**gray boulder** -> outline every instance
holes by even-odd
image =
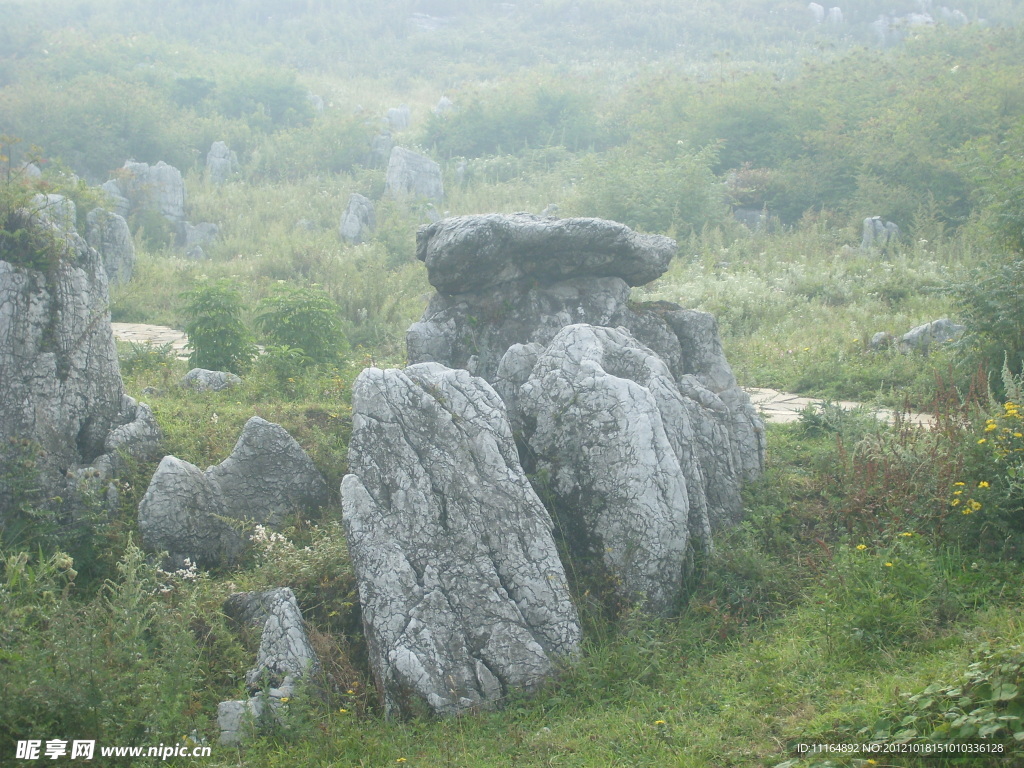
[[[889,349],[894,345],[895,339],[892,334],[884,331],[880,331],[873,334],[869,342],[869,348],[873,351],[881,351]]]
[[[676,245],[666,238],[641,236],[618,224],[587,219],[555,221],[520,215],[453,218],[420,230],[420,249],[431,283],[438,287],[421,320],[406,332],[410,363],[433,362],[466,370],[491,382],[507,405],[528,473],[538,471],[538,465],[570,473],[558,482],[557,504],[568,510],[585,495],[592,506],[616,487],[632,488],[631,470],[612,456],[634,455],[638,449],[631,431],[593,405],[579,405],[570,435],[560,418],[582,398],[638,398],[637,409],[657,405],[656,412],[633,413],[625,418],[662,422],[656,448],[645,449],[646,458],[666,455],[662,444],[670,445],[676,466],[673,492],[651,485],[651,492],[664,494],[660,509],[674,508],[675,522],[659,535],[673,544],[677,561],[668,584],[651,585],[631,576],[628,591],[634,597],[646,593],[652,607],[669,613],[681,582],[682,562],[693,549],[710,547],[708,532],[732,525],[742,518],[741,485],[758,477],[764,466],[765,427],[737,382],[723,352],[713,316],[667,303],[631,304],[629,283],[652,281],[666,269]],[[610,429],[607,443],[590,444],[585,441]],[[593,529],[578,526],[580,540],[597,536]],[[590,480],[609,484],[588,491]],[[585,396],[581,380],[596,390]],[[679,534],[679,519],[686,519],[685,533]]]
[[[385,182],[386,192],[394,198],[422,198],[440,203],[444,197],[441,168],[437,163],[429,158],[396,145],[391,151],[387,166]]]
[[[432,109],[432,111],[435,115],[442,116],[451,113],[454,109],[455,106],[453,101],[446,96],[442,96],[437,103]]]
[[[236,172],[238,164],[237,154],[230,149],[224,141],[216,141],[211,146],[206,158],[206,171],[208,180],[214,184],[223,184]]]
[[[161,461],[139,506],[139,526],[143,543],[150,551],[167,551],[171,565],[177,566],[187,558],[204,568],[233,563],[244,550],[243,526],[255,524],[277,527],[291,514],[326,504],[328,495],[325,482],[307,455],[282,427],[253,416],[246,424],[231,454],[220,464],[203,471],[189,463],[168,455]]]
[[[546,283],[578,277],[620,277],[629,285],[643,285],[663,274],[676,250],[675,242],[664,236],[638,234],[622,224],[593,218],[556,219],[524,213],[508,215],[497,214],[453,217],[419,229],[417,236],[417,257],[427,265],[430,283],[441,293],[453,294],[478,291],[514,281],[534,280]]]
[[[162,459],[139,506],[138,524],[143,545],[151,551],[167,551],[169,566],[180,567],[186,559],[203,568],[209,568],[236,561],[243,551],[245,543],[241,529],[226,519],[226,504],[222,493],[203,471],[191,463],[169,455]]]
[[[101,208],[96,208],[87,214],[87,241],[101,256],[109,284],[113,285],[126,283],[131,279],[136,261],[136,253],[133,239],[126,220],[117,213],[112,213]]]
[[[300,510],[320,507],[328,502],[328,490],[325,482],[307,454],[283,427],[255,416],[247,421],[230,455],[220,464],[206,470],[208,478],[219,487],[224,498],[228,516],[237,519],[247,518],[274,528],[280,527],[287,517]]]
[[[220,391],[240,385],[242,381],[240,377],[233,373],[221,371],[215,371],[199,368],[193,368],[181,379],[181,385],[186,388],[197,392],[214,391]]]
[[[236,745],[255,733],[266,715],[283,724],[283,706],[296,693],[296,685],[302,678],[315,673],[319,663],[308,637],[297,601],[291,588],[281,588],[263,592],[235,593],[224,604],[225,612],[244,623],[263,626],[256,664],[246,675],[247,688],[252,695],[246,700],[220,702],[218,708],[219,744]]]
[[[903,353],[916,352],[927,353],[933,344],[951,342],[960,338],[966,329],[964,325],[956,324],[945,317],[914,328],[909,331],[897,340],[897,349]]]
[[[80,476],[79,470],[88,466],[96,470],[105,482],[120,466],[122,449],[146,459],[158,449],[158,434],[150,411],[125,396],[108,309],[107,278],[99,254],[78,235],[57,226],[36,211],[25,210],[17,214],[25,231],[38,233],[43,248],[54,248],[53,263],[46,271],[20,265],[23,256],[0,249],[0,471],[0,526],[14,498],[4,484],[23,475],[19,468],[18,446],[31,447],[41,498],[52,499],[69,496],[68,477]],[[122,428],[136,437],[108,445],[111,433]]]
[[[388,109],[386,113],[386,118],[390,131],[396,132],[404,130],[408,128],[410,124],[411,114],[409,107],[404,104],[398,107]]]
[[[409,715],[426,711],[444,715],[494,705],[514,690],[531,691],[555,671],[556,658],[574,655],[580,642],[580,627],[552,535],[552,522],[521,468],[503,403],[489,385],[467,373],[429,364],[398,370],[364,369],[353,391],[353,428],[349,456],[350,473],[342,482],[343,518],[360,593],[364,626],[374,671],[387,713]]]
[[[542,353],[516,399],[524,422],[535,426],[524,436],[537,474],[556,500],[556,511],[577,557],[600,558],[630,604],[642,603],[655,612],[672,614],[677,606],[691,549],[710,550],[711,530],[703,470],[697,458],[696,437],[690,417],[693,411],[663,360],[623,330],[575,324],[562,329]],[[721,458],[728,469],[732,459],[728,451]]]
[[[152,166],[146,163],[131,161],[127,161],[117,175],[115,179],[104,184],[103,188],[114,196],[115,203],[119,197],[128,200],[129,211],[117,210],[120,215],[127,216],[128,212],[138,210],[150,210],[158,212],[178,228],[185,220],[185,210],[186,196],[183,178],[179,170],[162,161]]]
[[[899,227],[894,222],[883,222],[880,216],[865,218],[863,222],[861,248],[866,250],[873,248],[884,251],[898,242],[900,235]]]
[[[106,195],[108,201],[108,205],[112,211],[123,218],[127,218],[131,211],[131,202],[124,196],[122,188],[117,179],[112,179],[103,183],[100,188]]]
[[[367,240],[375,227],[376,223],[374,206],[371,200],[357,193],[352,193],[345,211],[342,216],[339,228],[339,234],[344,241],[353,244],[358,244]]]
[[[370,160],[370,164],[374,167],[386,167],[391,156],[394,146],[394,142],[390,132],[385,131],[374,136],[371,141]]]

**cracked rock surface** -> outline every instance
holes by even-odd
[[[108,481],[119,466],[121,449],[145,459],[158,449],[159,431],[149,408],[125,395],[110,321],[107,277],[99,254],[79,236],[30,211],[24,211],[22,226],[37,233],[43,242],[53,242],[60,254],[48,269],[36,269],[16,263],[17,254],[0,252],[0,477],[8,477],[18,458],[12,452],[18,444],[31,445],[45,498],[68,495],[76,477],[86,473]],[[0,525],[12,496],[0,486]]]
[[[225,612],[243,623],[262,625],[262,635],[255,666],[246,674],[247,688],[252,695],[248,700],[222,701],[218,707],[218,724],[221,730],[219,744],[236,745],[252,732],[267,714],[278,720],[282,704],[295,694],[296,683],[317,669],[319,662],[306,633],[303,618],[294,594],[290,588],[284,587],[262,592],[234,593],[225,603]]]
[[[444,715],[496,704],[510,691],[533,689],[554,671],[555,659],[576,653],[581,632],[552,536],[552,522],[521,468],[503,404],[489,384],[465,372],[427,363],[402,370],[367,369],[356,379],[353,424],[348,474],[342,483],[343,517],[360,592],[365,629],[376,679],[388,714],[410,715],[426,711]]]

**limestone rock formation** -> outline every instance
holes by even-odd
[[[87,241],[101,256],[109,284],[113,285],[128,282],[132,276],[136,259],[134,241],[126,221],[119,214],[96,208],[87,214]]]
[[[170,563],[176,566],[186,558],[203,567],[213,567],[234,562],[244,549],[244,537],[240,527],[231,521],[254,523],[276,527],[289,515],[301,510],[321,506],[327,502],[327,486],[306,453],[283,428],[253,416],[246,424],[231,454],[220,464],[202,471],[198,467],[172,456],[165,456],[158,467],[139,506],[139,527],[143,543],[150,551],[167,551]]]
[[[226,505],[223,495],[204,472],[191,463],[169,455],[162,459],[139,506],[139,528],[144,546],[151,551],[167,551],[170,566],[179,567],[187,558],[200,567],[209,568],[236,561],[244,550],[244,535],[226,519]]]
[[[614,488],[630,486],[632,465],[613,458],[639,451],[635,437],[616,416],[604,415],[592,402],[611,403],[625,391],[639,399],[632,407],[649,409],[625,418],[660,422],[666,437],[648,438],[647,458],[663,455],[666,440],[675,456],[675,476],[686,490],[663,490],[661,504],[675,505],[675,522],[659,535],[675,541],[670,580],[677,587],[651,585],[627,574],[649,568],[642,563],[608,563],[633,596],[645,593],[653,609],[670,613],[691,549],[711,546],[709,532],[733,524],[742,516],[740,488],[761,473],[764,456],[764,427],[745,393],[739,388],[722,350],[713,316],[667,303],[631,304],[629,286],[653,280],[667,268],[675,244],[667,238],[637,235],[621,225],[590,219],[550,219],[518,214],[463,217],[420,229],[417,252],[427,265],[429,279],[438,289],[423,316],[406,334],[410,363],[432,362],[467,370],[493,383],[508,407],[528,472],[558,468],[565,474],[554,485],[556,505],[568,511],[583,499],[590,508],[626,509]],[[565,524],[587,532],[591,551],[600,537],[594,529],[569,521]],[[586,441],[609,429],[621,445]],[[627,359],[645,360],[644,366],[622,366]],[[678,520],[686,520],[686,533],[679,533]],[[640,402],[657,404],[656,413]]]
[[[900,235],[899,227],[893,222],[884,222],[880,216],[864,218],[861,248],[865,250],[872,248],[884,250],[898,242]]]
[[[339,235],[346,242],[353,244],[359,244],[365,242],[369,237],[376,225],[376,220],[373,202],[364,196],[357,193],[352,193],[345,211],[341,218],[339,229]]]
[[[84,467],[92,467],[105,481],[118,469],[121,449],[146,459],[158,449],[159,433],[150,410],[124,394],[109,314],[106,276],[99,254],[75,233],[57,226],[34,210],[14,214],[20,218],[18,225],[34,233],[43,252],[19,253],[0,242],[0,470],[0,484],[14,472],[12,445],[31,445],[35,451],[40,490],[45,498],[67,497],[69,481]],[[13,497],[0,486],[0,525]]]
[[[411,714],[426,710],[439,714],[452,714],[471,708],[493,706],[513,690],[532,690],[554,670],[554,659],[575,654],[580,640],[580,627],[553,539],[551,520],[522,470],[503,404],[491,386],[467,373],[429,364],[398,370],[364,369],[353,392],[353,426],[347,474],[342,484],[343,518],[359,586],[365,631],[380,692],[388,714]]]
[[[662,359],[623,330],[574,324],[561,330],[537,360],[516,401],[524,422],[532,426],[525,435],[535,472],[556,499],[560,518],[576,552],[603,559],[608,571],[622,581],[622,590],[632,603],[644,603],[659,612],[670,613],[677,605],[693,536],[702,550],[711,549],[711,533],[703,467],[697,458],[697,441],[690,414],[699,415],[688,403]],[[728,470],[730,456],[721,457]]]
[[[397,107],[389,108],[386,113],[386,120],[391,131],[401,131],[406,129],[410,126],[411,113],[409,107],[404,104]]]
[[[427,265],[429,282],[441,293],[475,292],[515,281],[530,280],[546,283],[578,277],[620,277],[629,285],[642,285],[663,274],[676,250],[675,242],[664,236],[638,234],[624,225],[600,219],[555,219],[523,213],[508,215],[497,214],[454,217],[420,229],[417,235],[417,258]]]
[[[196,246],[201,247],[208,244],[214,240],[219,233],[219,228],[215,223],[205,222],[194,225],[188,222],[183,222],[181,229],[184,236],[184,248],[189,249]]]
[[[215,141],[211,146],[206,158],[206,170],[207,176],[211,183],[219,185],[225,183],[237,169],[238,163],[237,154],[230,149],[224,141]]]
[[[444,195],[442,177],[440,166],[429,158],[401,147],[396,146],[391,149],[385,177],[386,192],[393,197],[402,198],[423,198],[437,202],[442,202]]]
[[[265,712],[278,720],[282,704],[295,694],[296,682],[315,671],[319,663],[305,630],[302,615],[293,591],[286,587],[263,592],[235,593],[225,602],[225,613],[242,623],[263,626],[256,664],[246,675],[247,688],[252,696],[247,700],[221,702],[218,708],[218,724],[221,730],[219,744],[236,745],[258,726]]]
[[[161,161],[152,166],[146,163],[127,160],[115,180],[116,189],[122,197],[128,200],[132,210],[146,209],[158,212],[176,226],[181,225],[185,220],[185,210],[186,194],[182,175],[178,169]]]

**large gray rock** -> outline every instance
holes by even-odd
[[[368,239],[376,224],[375,212],[373,202],[361,194],[352,193],[345,211],[341,218],[339,229],[339,234],[344,241],[353,244],[362,243]]]
[[[87,214],[87,240],[90,246],[97,250],[101,256],[109,284],[113,285],[128,282],[132,276],[136,259],[134,241],[126,221],[121,215],[107,211],[101,208],[96,208]]]
[[[278,527],[293,513],[325,505],[328,497],[326,484],[306,453],[283,428],[253,416],[246,424],[231,454],[220,464],[203,471],[189,463],[168,455],[161,461],[139,506],[139,527],[143,543],[150,551],[167,551],[171,565],[178,565],[187,558],[204,568],[233,563],[244,550],[243,526],[254,524]]]
[[[107,278],[99,254],[74,232],[68,232],[33,211],[22,211],[20,225],[37,236],[44,249],[51,248],[52,263],[45,271],[20,265],[21,255],[0,250],[0,485],[23,475],[14,447],[32,445],[41,498],[49,499],[68,496],[68,478],[87,466],[100,470],[102,480],[119,468],[121,449],[146,459],[158,449],[158,433],[150,411],[124,394],[108,307]],[[10,504],[16,503],[11,492],[0,486],[0,525]],[[111,441],[111,433],[120,430],[132,438]]]
[[[670,614],[677,610],[688,558],[693,549],[711,549],[711,529],[703,468],[697,457],[697,437],[690,418],[700,412],[683,396],[665,362],[622,330],[574,324],[563,329],[539,357],[516,400],[524,422],[532,425],[525,437],[538,479],[556,500],[556,510],[577,557],[600,558],[630,604],[642,603],[655,612]],[[721,457],[726,472],[731,471],[731,455],[726,449]],[[738,490],[736,472],[732,470],[731,485]]]
[[[244,550],[244,538],[241,530],[226,519],[226,506],[222,492],[203,471],[191,463],[169,455],[162,459],[139,506],[138,524],[143,545],[151,551],[166,551],[171,566],[180,567],[186,559],[204,569],[235,562]]]
[[[234,746],[256,731],[266,714],[281,723],[282,707],[295,694],[297,682],[315,671],[320,665],[308,637],[297,601],[291,589],[286,587],[262,592],[235,593],[225,602],[224,611],[244,623],[263,626],[256,664],[246,675],[246,684],[251,697],[247,700],[221,702],[218,708],[218,722],[221,732],[219,744]]]
[[[210,222],[205,222],[194,225],[188,222],[184,222],[181,227],[184,237],[184,248],[189,249],[197,246],[201,247],[210,243],[215,240],[219,233],[219,226]]]
[[[224,184],[237,169],[238,161],[236,153],[229,149],[226,143],[222,141],[215,141],[211,146],[206,158],[206,171],[209,181],[214,184]]]
[[[964,325],[955,323],[946,318],[942,318],[913,328],[897,340],[897,349],[903,353],[915,352],[927,353],[933,344],[951,342],[960,338],[966,329]]]
[[[899,226],[892,222],[883,222],[880,216],[865,218],[863,222],[861,248],[866,250],[874,248],[884,251],[890,247],[896,245],[899,239],[900,233]]]
[[[402,147],[395,146],[391,149],[385,177],[386,192],[394,198],[422,198],[440,203],[444,197],[441,168],[436,162],[425,156],[416,153]]]
[[[131,211],[140,210],[152,210],[158,212],[176,226],[181,225],[185,220],[186,193],[182,175],[178,169],[162,161],[152,166],[144,162],[127,161],[114,180],[103,185],[105,190],[127,200]]]
[[[578,277],[619,277],[632,286],[648,283],[664,273],[676,251],[676,243],[664,236],[639,234],[622,224],[594,218],[555,219],[524,213],[508,215],[496,214],[454,217],[420,228],[417,234],[417,257],[427,265],[429,282],[441,293],[454,294],[479,291],[514,281],[533,280],[546,283]]]
[[[390,131],[395,132],[405,130],[410,126],[411,114],[409,107],[403,104],[398,107],[389,108],[386,113],[386,118]]]
[[[421,319],[406,332],[410,363],[434,362],[466,370],[492,383],[508,408],[527,471],[562,472],[554,498],[561,509],[588,505],[597,511],[601,497],[619,499],[616,487],[632,499],[634,489],[651,482],[650,493],[661,494],[657,525],[665,528],[651,538],[670,542],[674,563],[664,584],[645,584],[639,576],[616,572],[632,599],[644,593],[654,609],[670,613],[691,550],[710,547],[709,532],[737,523],[742,518],[741,486],[759,476],[764,465],[765,427],[731,372],[712,315],[665,303],[631,304],[629,284],[650,281],[665,271],[676,246],[667,238],[639,236],[621,225],[593,220],[547,220],[520,214],[448,220],[420,230],[420,249],[431,283],[439,287]],[[645,461],[675,463],[675,474],[635,481],[636,470],[619,457],[638,454],[636,435],[628,428],[631,421],[660,422],[663,435],[644,451]],[[606,406],[636,398],[636,411],[620,419],[603,412],[590,398]],[[618,501],[609,505],[609,514],[624,514],[618,530],[630,532],[635,511]],[[600,540],[597,528],[577,525],[581,539]],[[570,430],[563,420],[569,411],[575,420]],[[637,574],[657,567],[639,563]],[[656,482],[675,482],[673,489],[661,488]]]
[[[364,625],[374,671],[388,714],[453,713],[494,705],[514,690],[533,690],[555,670],[555,659],[576,653],[581,631],[552,535],[552,522],[523,472],[501,399],[483,380],[437,365],[418,365],[403,370],[364,369],[353,391],[353,428],[349,456],[349,471],[342,484],[343,516],[360,593]]]
[[[101,184],[100,189],[105,193],[108,203],[108,207],[115,213],[119,215],[123,218],[127,218],[131,211],[131,202],[124,195],[121,185],[117,179],[111,179]]]
[[[255,416],[248,420],[230,455],[223,462],[205,471],[209,479],[219,487],[225,501],[227,515],[236,519],[246,518],[274,528],[280,527],[288,517],[299,511],[325,505],[329,497],[325,480],[316,469],[308,455],[283,427]]]

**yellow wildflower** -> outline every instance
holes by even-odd
[[[866,545],[862,543],[857,545],[856,549],[862,551],[867,549]]]
[[[893,563],[891,562],[887,562],[883,565],[885,565],[885,567],[893,567]]]
[[[666,721],[662,720],[657,720],[656,722],[655,720],[655,725],[665,725],[666,723]]]
[[[981,445],[987,442],[987,440],[986,438],[982,438],[977,441],[977,444]]]
[[[972,511],[978,511],[982,508],[982,504],[975,500],[969,500],[969,506]]]
[[[956,482],[955,481],[954,486],[963,486],[966,484],[963,482]]]
[[[899,534],[902,537],[912,537],[914,533],[910,532],[904,532]]]
[[[978,488],[989,488],[990,486],[989,482],[985,481],[980,481],[978,484]]]

